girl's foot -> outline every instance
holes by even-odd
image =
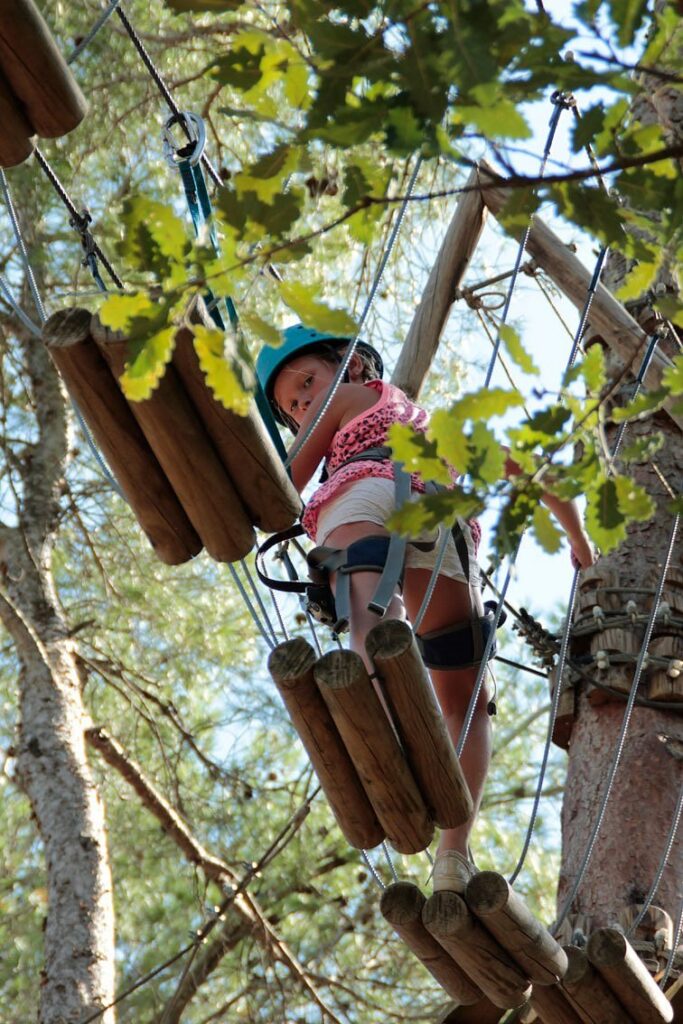
[[[433,873],[433,892],[448,890],[459,894],[464,894],[468,881],[478,872],[476,868],[464,855],[454,850],[448,850],[437,854],[435,859]]]

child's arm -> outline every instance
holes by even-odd
[[[290,465],[292,482],[299,492],[305,488],[328,451],[335,433],[339,430],[342,418],[346,410],[345,397],[342,393],[342,385],[323,416],[300,451],[295,454]],[[326,397],[324,393],[319,395],[312,401],[300,426],[298,437],[302,437],[321,407]],[[297,451],[297,440],[291,449]]]
[[[579,511],[574,501],[565,501],[548,492],[543,492],[541,499],[558,521],[566,533],[574,559],[582,569],[593,565],[596,560],[595,552],[585,531]],[[522,469],[510,456],[507,449],[505,449],[507,456],[505,466],[505,476],[516,476],[522,474]]]

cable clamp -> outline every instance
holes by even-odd
[[[564,109],[574,109],[577,104],[576,98],[574,97],[573,93],[560,90],[556,90],[551,94],[550,101],[553,105],[558,106]]]
[[[202,158],[206,145],[206,125],[201,117],[189,111],[181,111],[177,114],[173,114],[165,123],[162,134],[164,156],[170,167],[175,168],[182,161],[187,161],[193,167],[197,165]],[[171,129],[176,125],[182,125],[188,136],[188,141],[178,147]]]

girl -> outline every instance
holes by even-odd
[[[348,460],[371,448],[386,445],[388,430],[393,423],[409,424],[424,433],[429,417],[399,389],[382,381],[382,359],[370,345],[359,342],[333,398],[305,444],[295,454],[291,464],[292,481],[301,493],[324,458],[327,478],[308,501],[301,523],[316,544],[345,549],[362,538],[388,534],[385,524],[395,507],[394,472],[391,460]],[[322,407],[350,340],[329,337],[299,325],[286,329],[283,347],[263,350],[256,364],[260,382],[275,414],[295,434],[307,428]],[[460,762],[474,801],[474,817],[465,825],[442,833],[433,873],[434,888],[462,892],[475,869],[468,857],[468,839],[480,804],[491,753],[491,730],[487,709],[489,696],[482,686]],[[433,594],[420,626],[421,637],[478,622],[483,613],[472,525],[461,523],[468,556],[450,537]],[[430,674],[453,744],[457,743],[478,673],[478,662],[462,668],[430,668]],[[385,614],[391,618],[415,620],[429,582],[440,537],[428,552],[409,545],[406,553],[402,593],[397,589]],[[350,647],[367,661],[363,640],[378,618],[369,608],[377,583],[377,573],[358,571],[351,575]],[[593,553],[575,506],[546,494],[543,499],[568,534],[574,559],[584,568],[593,563]],[[424,482],[414,474],[410,483],[414,492],[424,491]],[[508,458],[506,474],[520,473],[519,467]]]

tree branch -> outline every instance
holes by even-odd
[[[225,862],[209,854],[194,836],[175,810],[144,775],[141,769],[127,754],[121,744],[101,727],[86,729],[86,740],[131,786],[144,804],[159,821],[167,835],[175,842],[189,860],[201,868],[206,877],[228,888],[228,906],[232,906],[241,920],[239,929],[225,921],[220,935],[207,949],[193,969],[185,972],[182,981],[165,1014],[173,1010],[172,1016],[162,1016],[163,1024],[179,1021],[182,1010],[221,959],[244,934],[252,934],[268,953],[285,965],[316,1004],[327,1014],[331,1021],[341,1024],[320,995],[310,979],[306,970],[275,931],[255,899],[240,889],[245,883],[238,884],[238,877]],[[276,840],[248,877],[252,878],[261,865],[269,862],[283,846]],[[290,827],[286,834],[288,843],[306,814],[299,814],[294,821],[294,832]]]

